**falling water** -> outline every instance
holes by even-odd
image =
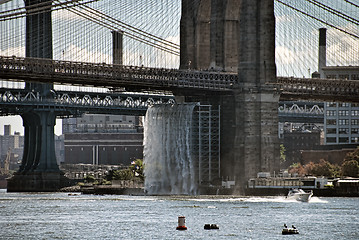
[[[150,107],[147,111],[144,130],[144,152],[145,174],[145,189],[148,194],[187,194],[192,195],[197,193],[197,184],[195,176],[194,165],[191,154],[191,132],[193,111],[196,104],[191,102],[191,104],[157,105]]]

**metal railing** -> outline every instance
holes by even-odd
[[[5,79],[66,84],[74,84],[107,87],[132,87],[142,89],[150,88],[157,89],[174,89],[178,88],[185,89],[197,89],[219,91],[231,90],[233,85],[237,83],[237,75],[228,73],[186,70],[155,68],[106,64],[64,61],[53,60],[49,59],[30,58],[8,57],[0,56],[0,78]]]

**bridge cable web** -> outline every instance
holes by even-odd
[[[112,46],[111,31],[124,31],[124,65],[151,66],[157,67],[162,66],[164,63],[170,61],[169,65],[163,67],[178,67],[179,57],[179,48],[178,44],[179,40],[179,31],[178,26],[170,26],[172,37],[165,31],[167,23],[179,25],[179,21],[174,21],[167,17],[166,21],[158,18],[151,21],[152,17],[149,17],[150,11],[154,11],[160,5],[154,1],[141,1],[134,3],[131,1],[110,1],[100,1],[88,7],[76,8],[76,13],[81,14],[92,20],[80,20],[84,22],[84,27],[77,28],[74,32],[84,32],[83,35],[89,35],[86,29],[91,29],[96,28],[95,34],[85,38],[89,41],[97,35],[100,35],[99,41],[106,42],[106,46],[102,46],[96,53],[102,52],[106,54],[106,59],[95,59],[91,62],[101,62],[112,63]],[[161,3],[168,6],[164,8],[173,13],[166,16],[174,16],[179,19],[178,10],[173,2],[167,0]],[[176,45],[167,39],[177,39]],[[95,19],[101,27],[93,25]],[[155,21],[162,21],[162,24],[156,24]],[[130,31],[125,31],[124,26],[128,29],[133,29]],[[72,17],[75,14],[64,13]],[[71,27],[78,25],[75,21]],[[157,37],[160,34],[166,37]],[[59,25],[61,32],[63,27]],[[102,34],[96,34],[99,30]],[[87,42],[86,45],[94,45]],[[159,15],[166,15],[166,13],[162,13]],[[88,48],[84,51],[92,50]],[[138,9],[138,5],[141,5]],[[86,41],[81,39],[80,41]]]
[[[178,68],[179,62],[179,34],[180,2],[165,0],[160,2],[156,1],[125,1],[112,1],[108,0],[98,1],[76,1],[54,1],[52,10],[53,44],[54,59],[78,61],[112,63],[112,40],[111,31],[119,31],[124,32],[124,65],[134,65],[173,68]],[[0,5],[0,28],[6,30],[0,41],[1,45],[1,55],[9,55],[24,56],[25,26],[25,9],[23,1],[15,0]],[[34,14],[45,11],[42,4],[37,4],[29,9]],[[17,35],[20,39],[14,41]],[[9,19],[8,13],[12,14]],[[56,7],[61,5],[61,9]]]
[[[130,65],[172,68],[177,68],[179,64],[179,26],[181,10],[181,1],[160,0],[162,1],[146,0],[132,1],[128,0],[118,1],[103,0],[99,1],[91,0],[62,0],[54,2],[52,9],[53,23],[53,59],[103,63],[112,63],[112,43],[111,30],[122,31],[129,29],[124,38],[123,64]],[[358,60],[359,47],[357,39],[359,35],[358,24],[358,5],[348,0],[335,1],[329,0],[299,0],[295,1],[283,0],[275,0],[276,26],[276,60],[279,76],[309,77],[310,73],[317,70],[318,40],[318,29],[322,27],[328,28],[327,47],[327,65],[359,65]],[[24,2],[20,0],[14,0],[0,4],[0,55],[11,56],[25,56],[25,33]],[[10,13],[17,13],[18,18],[9,20],[4,16]],[[39,4],[38,8],[44,11],[43,6]],[[80,17],[81,13],[85,17]]]
[[[276,62],[279,76],[310,77],[311,73],[318,70],[318,51],[319,33],[318,29],[324,27],[328,29],[327,34],[327,66],[348,65],[359,65],[359,45],[358,41],[359,35],[359,22],[357,18],[359,11],[358,7],[350,3],[350,1],[335,1],[325,0],[321,1],[311,0],[300,0],[296,1],[282,0],[275,0],[276,30]]]

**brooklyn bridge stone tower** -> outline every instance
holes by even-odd
[[[219,96],[201,96],[199,100],[221,105],[221,175],[224,179],[235,180],[237,188],[242,193],[247,179],[256,176],[258,172],[270,172],[272,175],[279,170],[278,116],[277,112],[279,95],[271,84],[276,81],[275,50],[275,31],[274,0],[182,0],[181,37],[181,49],[180,68],[185,69],[212,70],[238,73],[238,82],[234,87],[233,93]]]

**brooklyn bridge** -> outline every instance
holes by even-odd
[[[76,116],[86,113],[105,113],[135,115],[145,115],[148,107],[161,103],[169,104],[195,102],[220,108],[219,159],[214,170],[217,178],[235,179],[237,192],[243,191],[246,181],[260,172],[279,173],[278,106],[279,101],[296,100],[359,102],[359,82],[355,80],[328,78],[321,69],[326,67],[326,36],[323,30],[319,40],[318,69],[318,77],[278,76],[279,64],[276,55],[276,33],[281,17],[275,10],[279,6],[319,22],[322,27],[332,28],[357,40],[357,34],[311,15],[309,11],[283,1],[251,0],[217,1],[195,1],[183,0],[179,3],[166,3],[162,10],[156,9],[155,15],[171,15],[168,9],[181,9],[179,28],[180,45],[155,35],[171,30],[162,29],[149,33],[136,24],[132,26],[102,11],[100,1],[55,1],[28,0],[24,1],[1,1],[0,23],[4,33],[1,37],[0,76],[1,81],[19,82],[23,84],[23,89],[1,88],[0,111],[1,115],[21,115],[25,131],[25,141],[24,154],[20,168],[8,184],[8,191],[56,191],[64,180],[56,162],[54,146],[54,126],[56,117]],[[84,52],[68,53],[62,42],[94,41],[97,46],[108,48],[111,59],[80,59]],[[96,25],[108,32],[112,43],[101,43],[101,36],[96,36],[96,30],[81,30],[76,26],[69,35],[75,39],[68,39],[61,35],[76,22],[80,17],[88,28]],[[111,89],[111,93],[77,92],[70,90],[58,90],[55,86],[82,86]],[[165,67],[158,61],[147,60],[151,54],[147,48],[161,51],[163,63],[169,61],[166,53],[177,60]],[[63,26],[59,24],[64,21],[64,10],[76,17]],[[136,44],[137,55],[126,52],[126,44]],[[127,8],[130,3],[116,3],[120,7]],[[315,1],[308,1],[322,8],[326,6]],[[86,40],[78,40],[81,34],[86,35]],[[145,17],[149,23],[153,15]],[[211,166],[207,164],[206,170],[211,172]],[[133,7],[138,11],[144,10],[138,6]],[[21,50],[15,50],[14,45],[19,45]],[[211,177],[202,182],[211,183]],[[79,59],[72,60],[74,55],[79,55]],[[17,33],[23,31],[24,38]],[[91,31],[94,39],[87,35]],[[160,24],[153,20],[152,25]],[[12,50],[4,51],[5,47]]]

